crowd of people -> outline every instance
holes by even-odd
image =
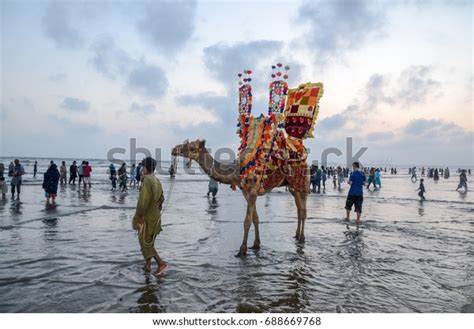
[[[136,210],[133,220],[133,227],[137,232],[140,246],[145,262],[144,267],[146,271],[151,271],[151,260],[155,259],[157,266],[154,275],[160,275],[167,268],[167,264],[160,258],[154,246],[155,237],[161,232],[161,210],[164,200],[163,191],[159,179],[154,176],[156,161],[151,158],[147,158],[137,165],[132,164],[129,171],[126,163],[122,163],[118,171],[112,162],[107,170],[111,182],[112,190],[118,189],[125,192],[128,188],[139,188],[139,195]],[[360,224],[362,211],[364,187],[370,189],[371,185],[376,189],[380,189],[382,173],[387,173],[387,168],[365,167],[361,169],[360,162],[353,162],[351,170],[340,166],[334,167],[329,167],[313,165],[310,169],[311,192],[320,193],[326,189],[326,181],[332,177],[334,188],[341,189],[341,185],[346,182],[350,186],[345,203],[346,221],[350,221],[350,213],[353,207],[356,213],[356,225]],[[83,185],[84,189],[92,187],[91,176],[92,168],[88,161],[83,161],[79,166],[75,160],[67,169],[66,161],[62,161],[59,167],[51,160],[48,167],[44,173],[42,187],[44,191],[47,203],[55,203],[59,185],[75,185],[77,178],[79,186]],[[8,176],[10,180],[12,199],[20,199],[22,179],[26,172],[19,159],[15,159],[8,167]],[[421,175],[436,181],[441,177],[450,178],[449,168],[427,168],[421,167]],[[459,183],[456,190],[463,189],[467,192],[467,173],[471,174],[471,169],[458,169],[459,177]],[[4,199],[8,191],[8,187],[4,175],[4,165],[0,162],[0,190]],[[207,195],[216,196],[218,189],[218,182],[210,177]],[[421,178],[417,189],[419,197],[424,201],[426,190],[424,184],[424,178]],[[409,177],[414,184],[417,180],[417,167],[411,167],[408,171]],[[38,171],[38,164],[35,160],[33,167],[33,177],[36,178]],[[171,179],[175,176],[176,171],[173,164],[169,171]],[[397,168],[390,168],[390,173],[397,176]]]

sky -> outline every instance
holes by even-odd
[[[330,155],[329,161],[344,163],[347,148],[346,139],[352,137],[353,155],[362,147],[368,147],[361,159],[365,164],[474,166],[473,77],[473,6],[471,1],[363,1],[359,0],[309,1],[16,1],[1,0],[0,5],[1,18],[0,103],[0,156],[87,158],[106,158],[110,149],[123,148],[129,156],[131,139],[154,154],[158,148],[163,159],[169,159],[171,147],[186,140],[203,139],[212,151],[225,147],[236,151],[240,142],[236,133],[238,92],[237,73],[247,69],[253,69],[254,114],[266,113],[271,65],[279,62],[290,65],[290,88],[307,81],[324,83],[324,91],[315,128],[315,138],[304,141],[312,160],[320,159],[323,150],[332,147],[339,148],[345,156]]]

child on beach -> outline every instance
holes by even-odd
[[[425,200],[424,194],[426,191],[424,185],[424,180],[423,178],[421,179],[420,180],[419,188],[415,191],[418,191],[419,190],[418,196],[419,195],[421,199],[421,200]]]
[[[0,190],[2,194],[2,199],[5,199],[6,197],[6,193],[8,192],[8,188],[7,184],[5,180],[5,177],[1,176],[0,177]]]

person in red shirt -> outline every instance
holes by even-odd
[[[91,175],[92,169],[87,160],[83,168],[83,179],[84,187],[85,189],[88,184],[90,189],[91,185]]]

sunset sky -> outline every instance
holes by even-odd
[[[237,73],[246,68],[253,69],[254,113],[267,113],[270,66],[278,61],[291,66],[290,81],[291,87],[303,82],[324,82],[325,90],[315,131],[315,138],[305,142],[313,159],[318,159],[323,149],[329,147],[345,148],[345,137],[353,137],[355,151],[362,146],[369,147],[362,161],[382,164],[449,165],[474,165],[472,86],[473,4],[469,1],[259,1],[172,1],[101,1],[3,1],[1,5],[1,130],[0,156],[106,158],[107,151],[114,147],[128,148],[130,138],[136,138],[139,147],[163,149],[164,158],[169,158],[170,148],[186,139],[204,138],[213,150],[224,146],[237,150],[239,139],[235,133],[237,118]],[[343,158],[332,157],[330,161],[343,162]]]

